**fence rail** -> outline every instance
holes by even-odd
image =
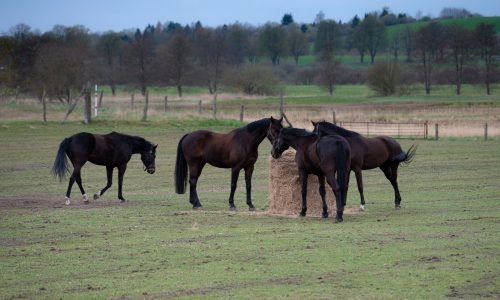
[[[355,131],[359,133],[367,136],[382,135],[386,135],[395,137],[399,138],[403,137],[412,138],[419,138],[428,139],[428,122],[418,123],[403,123],[359,122],[343,122],[337,122],[341,126],[347,129]]]

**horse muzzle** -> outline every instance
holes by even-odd
[[[146,171],[150,174],[154,174],[155,172],[155,167],[149,167],[144,170]]]
[[[271,155],[274,159],[278,159],[281,155],[282,154],[276,151],[272,151],[271,154]]]

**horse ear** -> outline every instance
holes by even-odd
[[[282,115],[280,119],[277,120],[280,122],[281,124],[283,120],[283,116]]]
[[[158,145],[159,144],[157,144],[153,146],[153,149],[156,150],[156,149]]]
[[[316,126],[317,122],[316,124],[315,122],[311,120],[312,125],[315,126]]]

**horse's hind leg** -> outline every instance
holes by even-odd
[[[126,201],[122,194],[122,189],[124,174],[128,165],[124,164],[118,167],[118,198],[123,202],[125,202]]]
[[[355,173],[358,189],[360,196],[360,210],[364,210],[365,201],[364,197],[363,186],[362,173],[361,169],[357,169],[353,170]]]
[[[74,165],[74,169],[70,178],[70,179],[66,196],[66,203],[68,206],[70,199],[70,195],[72,187],[75,181],[78,185],[80,190],[83,197],[84,203],[88,205],[89,201],[82,184],[81,173],[81,169],[83,165],[84,164],[75,163]]]
[[[254,167],[253,165],[246,168],[245,169],[245,174],[246,188],[246,192],[247,204],[249,208],[250,211],[254,211],[255,209],[251,199],[251,188],[252,184],[251,183]]]
[[[99,191],[93,196],[94,200],[96,200],[101,196],[111,187],[112,183],[112,181],[113,167],[109,166],[106,166],[107,176],[107,183],[105,187]]]
[[[401,198],[398,186],[397,179],[397,173],[398,165],[393,165],[391,166],[385,166],[381,167],[381,168],[384,173],[386,177],[391,183],[393,187],[395,195],[395,208],[398,209],[401,207]]]
[[[203,164],[189,165],[189,174],[190,196],[190,202],[193,206],[193,209],[197,209],[202,207],[202,206],[199,199],[196,188],[198,179],[204,166],[204,162]]]
[[[338,222],[342,222],[343,220],[343,212],[344,208],[343,204],[342,193],[339,187],[337,180],[336,180],[334,175],[332,175],[327,177],[327,181],[328,183],[331,187],[336,199],[336,216],[335,221]]]
[[[237,187],[237,183],[239,175],[240,169],[238,168],[233,168],[231,172],[231,189],[229,199],[229,206],[230,210],[236,210],[236,208],[234,204],[234,194]]]
[[[325,183],[325,179],[324,175],[318,175],[319,191],[320,196],[321,196],[323,208],[322,215],[323,218],[328,218],[328,208],[325,197],[326,197]]]
[[[307,185],[308,175],[305,171],[301,170],[299,170],[299,175],[301,182],[301,189],[302,201],[302,205],[301,209],[300,216],[306,216],[307,210]]]

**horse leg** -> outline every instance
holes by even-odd
[[[307,198],[306,200],[307,194],[307,183],[308,175],[305,171],[301,170],[300,172],[299,170],[299,175],[301,182],[301,189],[302,201],[302,205],[300,215],[301,216],[303,217],[306,216],[307,210]]]
[[[111,187],[112,183],[112,181],[113,167],[109,166],[106,166],[107,176],[107,183],[105,187],[99,191],[93,196],[94,200],[96,200],[101,196]]]
[[[189,166],[189,174],[190,196],[190,202],[193,206],[193,209],[197,209],[202,207],[202,206],[199,199],[196,188],[198,179],[204,166],[204,163],[200,164],[193,165],[191,163]]]
[[[343,212],[344,208],[343,204],[344,202],[342,198],[342,193],[340,190],[337,180],[336,180],[334,175],[332,175],[327,177],[327,181],[328,183],[331,187],[336,199],[336,215],[335,222],[339,223],[343,221]]]
[[[249,208],[250,211],[255,211],[255,208],[252,202],[251,197],[251,181],[254,168],[254,166],[252,165],[246,168],[245,167],[245,172],[246,190],[247,204]]]
[[[364,208],[365,202],[363,189],[363,185],[362,174],[361,169],[354,169],[355,174],[357,183],[358,189],[360,196],[360,210],[362,210],[363,211],[365,207]]]
[[[328,218],[328,208],[325,197],[326,197],[325,182],[325,176],[323,175],[318,175],[319,191],[319,193],[321,197],[323,206],[322,217],[324,218]]]
[[[236,210],[236,208],[234,204],[234,194],[237,187],[237,183],[239,175],[239,173],[241,169],[237,167],[236,167],[232,169],[231,176],[231,188],[229,200],[229,206],[230,210]]]
[[[65,198],[65,203],[66,205],[70,205],[70,196],[73,184],[74,184],[75,180],[75,179],[74,170],[71,176],[70,175],[67,191]]]
[[[73,182],[77,181],[76,182],[81,192],[84,203],[87,204],[89,203],[89,200],[87,195],[83,187],[81,176],[81,166],[82,168],[83,164],[76,164],[75,166],[74,164],[74,169],[72,174]],[[71,186],[68,187],[68,192],[70,192]],[[72,186],[71,180],[70,178],[70,182]]]
[[[395,208],[398,209],[400,208],[401,197],[400,195],[398,186],[397,181],[397,170],[398,166],[389,166],[385,165],[385,166],[380,167],[384,173],[386,177],[391,183],[393,187],[395,195]]]
[[[118,167],[118,199],[122,201],[120,202],[124,202],[126,201],[123,196],[122,193],[122,189],[124,173],[125,173],[127,166],[128,165],[124,164]]]

